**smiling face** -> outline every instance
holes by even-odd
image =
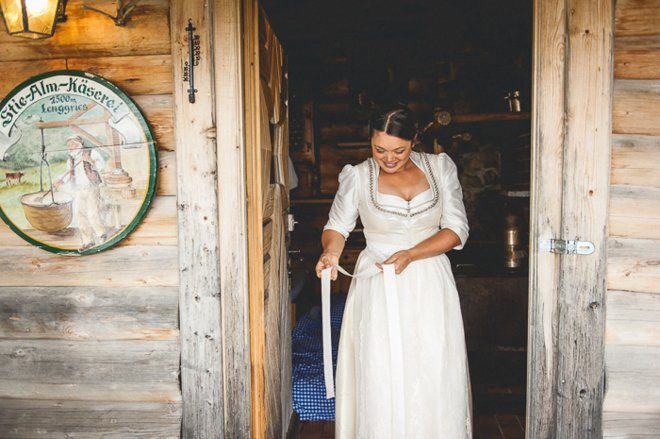
[[[379,165],[382,170],[388,173],[394,173],[402,170],[408,161],[412,148],[412,141],[404,139],[387,134],[382,131],[375,130],[371,139],[372,155],[375,160]]]

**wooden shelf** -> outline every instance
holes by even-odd
[[[451,122],[449,123],[471,123],[484,122],[507,121],[511,121],[530,120],[530,112],[502,112],[500,113],[482,113],[462,114],[452,115]]]

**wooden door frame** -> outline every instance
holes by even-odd
[[[532,146],[530,227],[527,404],[527,438],[596,438],[602,436],[602,410],[605,388],[604,352],[605,294],[605,278],[611,135],[611,115],[614,0],[534,0]],[[560,255],[539,250],[539,241],[552,239],[586,239],[594,243],[596,251],[590,255]]]
[[[265,315],[264,298],[265,294],[263,248],[263,208],[261,148],[260,136],[261,130],[261,115],[259,45],[259,0],[242,0],[243,8],[243,33],[244,43],[243,54],[244,84],[245,150],[246,177],[245,182],[247,205],[247,255],[249,310],[251,382],[251,405],[252,439],[264,439],[267,426],[265,368]]]
[[[205,438],[247,438],[252,434],[251,402],[251,369],[249,332],[246,189],[246,145],[244,132],[243,59],[243,0],[170,0],[170,17],[172,49],[175,141],[176,149],[180,296],[179,309],[181,348],[181,384],[183,408],[181,435],[184,439]],[[201,57],[195,71],[196,98],[194,104],[188,101],[188,82],[183,82],[183,65],[188,59],[187,27],[189,18],[200,38]]]
[[[602,436],[602,405],[605,388],[604,362],[605,274],[611,133],[611,108],[614,0],[534,0],[533,83],[530,232],[530,292],[528,325],[527,438],[593,438]],[[244,65],[245,157],[247,216],[247,234],[252,412],[252,437],[262,437],[265,427],[264,384],[263,293],[261,169],[258,151],[259,110],[258,87],[258,0],[243,0]],[[572,239],[577,237],[593,242],[597,250],[589,256],[561,255],[539,251],[539,241],[555,238]]]

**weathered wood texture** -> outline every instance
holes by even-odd
[[[252,438],[257,439],[266,438],[267,416],[264,369],[266,360],[265,355],[264,275],[263,252],[263,222],[264,198],[267,194],[263,193],[262,148],[262,131],[269,128],[263,126],[260,70],[259,43],[259,6],[256,0],[243,1],[244,79],[246,170],[248,269],[250,332],[250,355],[252,371],[251,395],[252,407]]]
[[[258,312],[264,319],[262,327],[253,326],[251,330],[261,332],[264,337],[263,356],[264,401],[254,405],[255,412],[263,409],[264,424],[261,430],[253,430],[254,436],[272,439],[286,437],[292,412],[291,389],[291,321],[289,291],[286,215],[289,203],[286,165],[288,160],[288,139],[286,134],[288,129],[287,88],[285,79],[283,49],[263,9],[258,9],[258,45],[257,62],[260,79],[256,81],[259,92],[259,121],[257,138],[261,144],[254,150],[260,153],[262,200],[261,258],[263,266],[263,301]],[[256,216],[257,212],[250,212],[250,216]]]
[[[38,40],[18,39],[0,31],[0,59],[4,61],[36,60],[77,57],[81,58],[109,56],[170,55],[169,0],[149,0],[141,1],[132,12],[130,20],[125,27],[117,27],[111,20],[99,14],[82,8],[81,5],[88,5],[112,13],[116,11],[116,2],[111,0],[79,0],[69,2],[67,6],[68,21],[58,25],[57,30],[52,38]]]
[[[535,7],[534,58],[533,161],[532,178],[531,259],[529,325],[531,329],[529,340],[527,435],[531,438],[598,438],[601,434],[601,415],[604,388],[603,357],[606,236],[610,157],[613,11],[613,1],[558,0],[551,2],[537,1]],[[596,252],[589,256],[561,256],[537,250],[538,241],[553,238],[572,239],[578,236],[595,243]]]
[[[168,439],[179,436],[181,413],[181,403],[90,401],[24,399],[4,399],[0,400],[0,430],[4,439],[39,438],[45,439],[67,437],[99,437],[117,439],[123,439],[127,437],[145,439]]]
[[[613,36],[613,1],[568,0],[568,37],[566,51],[567,73],[566,100],[567,124],[566,128],[564,166],[562,236],[567,238],[584,237],[595,244],[595,252],[588,256],[560,256],[560,288],[559,299],[557,402],[557,438],[598,438],[602,436],[602,410],[604,391],[604,377],[605,281],[607,241],[606,237],[611,141],[612,111],[611,107]]]
[[[660,361],[660,249],[660,132],[658,125],[660,112],[660,2],[653,0],[618,0],[616,4],[615,55],[615,82],[613,100],[613,136],[607,277],[607,309],[605,358],[607,385],[603,415],[603,437],[657,437],[660,431],[660,378],[656,369]]]
[[[264,259],[265,269],[265,348],[267,361],[265,365],[265,380],[267,404],[267,427],[266,438],[279,438],[286,434],[291,413],[291,322],[288,275],[285,219],[286,211],[285,203],[287,192],[285,186],[274,184],[270,188],[268,194],[269,217],[266,224],[271,231],[268,235],[264,234],[264,248],[269,249]]]
[[[0,24],[0,98],[4,97],[12,88],[34,75],[47,71],[71,69],[88,71],[102,76],[120,87],[135,100],[153,130],[159,149],[159,174],[157,194],[144,220],[133,233],[116,247],[96,255],[74,258],[51,254],[31,246],[10,231],[5,224],[0,225],[0,262],[3,266],[0,287],[0,438],[99,437],[172,438],[180,435],[182,403],[179,382],[180,343],[178,318],[179,292],[176,187],[176,164],[174,146],[172,89],[173,85],[168,0],[147,0],[139,2],[126,27],[116,27],[108,18],[83,9],[81,5],[90,5],[114,13],[115,1],[70,0],[67,7],[68,21],[58,25],[54,37],[42,40],[29,40],[10,37]]]
[[[61,340],[4,340],[0,345],[0,393],[5,398],[36,399],[97,400],[130,402],[141,401],[168,403],[181,402],[181,397],[177,379],[179,368],[179,340],[166,341],[154,340],[91,340],[83,341]]]
[[[179,243],[181,356],[181,390],[184,401],[181,434],[183,438],[224,438],[224,398],[219,257],[217,151],[215,135],[215,102],[213,90],[212,21],[212,5],[201,0],[172,2],[170,14],[172,33],[172,61],[174,76],[174,113],[178,179],[177,192]],[[195,69],[195,85],[198,91],[194,105],[188,101],[188,84],[183,82],[183,66],[188,57],[188,44],[186,28],[190,19],[196,29],[195,34],[200,36],[200,60]]]
[[[660,173],[657,168],[657,163],[660,163],[660,136],[620,135],[613,135],[612,157],[611,184],[616,185],[628,185],[660,188]]]
[[[660,80],[637,80],[617,79],[614,84],[613,103],[613,132],[617,134],[633,134],[660,135],[660,126],[657,122],[657,117],[660,112]]]
[[[225,409],[225,438],[247,438],[251,436],[251,401],[250,324],[247,275],[248,271],[246,238],[247,234],[246,201],[246,185],[229,182],[245,182],[245,147],[243,117],[243,46],[242,0],[219,0],[214,3],[213,13],[214,21],[214,64],[216,99],[215,105],[217,132],[218,175],[223,176],[218,186],[218,209],[222,214],[219,231],[220,253],[220,285],[221,289],[225,379],[224,392],[226,400]]]
[[[175,341],[179,338],[177,314],[178,304],[178,287],[163,287],[143,288],[139,287],[115,288],[87,287],[81,288],[68,286],[66,287],[0,287],[0,340],[15,339],[116,340],[168,340]]]
[[[532,159],[533,167],[531,171],[530,266],[529,288],[530,292],[528,317],[530,332],[528,338],[528,349],[526,425],[528,438],[556,438],[557,370],[557,344],[558,306],[556,298],[559,280],[559,260],[554,254],[538,252],[538,242],[560,236],[561,208],[562,167],[564,150],[565,63],[564,53],[566,41],[567,12],[565,2],[560,0],[548,2],[536,0],[535,5],[534,26],[532,134],[533,138]]]

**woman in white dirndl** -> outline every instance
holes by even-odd
[[[416,129],[408,108],[398,108],[380,114],[371,121],[372,157],[356,165],[345,165],[339,176],[339,186],[322,236],[323,252],[316,267],[317,275],[324,278],[324,355],[327,395],[336,397],[335,439],[463,439],[472,437],[472,403],[463,323],[455,282],[446,251],[463,249],[469,230],[456,165],[446,153],[428,154],[412,150]],[[329,313],[328,304],[330,279],[336,279],[338,270],[347,273],[337,265],[346,240],[360,216],[367,244],[358,258],[346,302],[340,335],[336,374],[336,391],[333,387],[331,356],[329,352]]]

